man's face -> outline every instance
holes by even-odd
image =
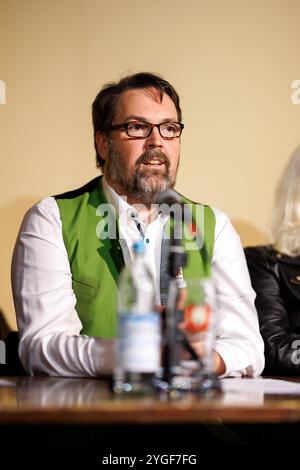
[[[156,194],[163,190],[174,186],[179,162],[180,146],[180,139],[176,138],[169,140],[164,139],[160,134],[158,128],[154,127],[149,137],[141,139],[129,137],[124,130],[112,131],[106,160],[104,168],[104,174],[111,186],[121,195],[127,195],[129,202],[140,202],[147,204],[153,202]],[[115,118],[112,125],[124,123],[135,120],[157,124],[168,121],[178,122],[177,112],[174,103],[168,95],[164,94],[161,102],[155,89],[139,89],[125,91],[120,97],[118,104]]]

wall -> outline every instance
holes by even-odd
[[[164,2],[158,0],[106,1],[94,0],[0,0],[0,79],[6,84],[6,104],[0,104],[1,199],[0,204],[1,229],[0,234],[0,308],[11,325],[15,326],[14,312],[10,289],[10,259],[18,228],[24,213],[33,203],[46,196],[79,186],[96,175],[90,113],[91,102],[103,84],[132,72],[145,71],[158,72],[174,84],[180,94],[185,128],[182,140],[182,160],[177,188],[190,197],[216,206],[229,214],[240,233],[244,244],[265,242],[265,228],[270,215],[274,186],[290,154],[299,143],[300,104],[292,104],[292,82],[300,78],[300,59],[297,49],[300,39],[299,19],[300,5],[299,0],[195,0]]]

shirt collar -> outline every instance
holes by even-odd
[[[122,215],[126,212],[127,214],[130,209],[131,213],[134,209],[133,207],[129,205],[125,199],[117,194],[115,190],[109,185],[104,175],[103,177],[103,190],[106,198],[108,202],[114,206],[116,213],[117,217],[123,216]]]

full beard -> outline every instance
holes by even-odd
[[[126,165],[126,158],[119,154],[111,144],[108,158],[105,164],[104,173],[108,182],[116,191],[120,195],[126,195],[129,201],[138,202],[148,206],[154,202],[157,194],[166,189],[174,187],[176,179],[170,175],[170,162],[167,156],[160,149],[154,149],[144,152],[138,159],[135,164],[135,170],[133,173]],[[164,163],[163,169],[147,167],[142,164],[152,159],[158,159]]]

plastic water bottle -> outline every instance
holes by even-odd
[[[158,313],[154,311],[155,299],[155,289],[154,280],[145,258],[145,246],[143,242],[136,242],[133,247],[134,257],[132,265],[124,268],[120,275],[118,309],[118,337],[116,345],[116,364],[114,372],[113,385],[114,393],[136,393],[141,394],[153,392],[155,375],[160,367],[161,345],[160,317]]]

